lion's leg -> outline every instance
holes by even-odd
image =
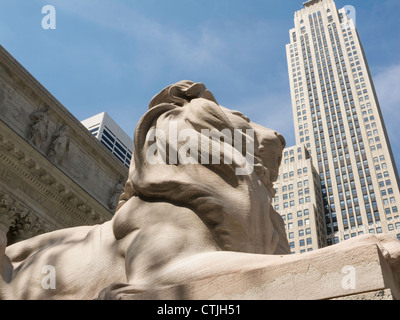
[[[135,277],[128,283],[115,283],[102,291],[98,298],[102,300],[115,300],[134,299],[135,296],[142,293],[150,293],[151,300],[156,296],[151,296],[152,292],[171,286],[175,286],[186,285],[202,279],[213,277],[217,277],[259,268],[264,268],[270,265],[284,263],[293,258],[291,255],[280,256],[278,255],[271,255],[253,254],[223,251],[212,251],[189,254],[191,253],[181,255],[167,263],[151,277],[151,267],[148,275],[142,279]]]
[[[153,289],[176,283],[175,279],[170,282],[169,274],[177,269],[183,276],[185,275],[180,268],[175,266],[185,257],[198,253],[217,250],[216,246],[211,242],[207,235],[208,231],[203,224],[199,230],[192,229],[189,234],[186,227],[178,226],[179,222],[160,222],[136,232],[126,239],[125,260],[126,283],[114,283],[102,291],[99,296],[99,299],[118,299],[123,296],[145,292]]]
[[[125,280],[124,267],[124,261],[116,246],[110,223],[106,222],[105,224],[96,226],[87,226],[64,229],[41,235],[25,241],[19,242],[7,248],[6,252],[12,263],[13,269],[11,282],[0,283],[0,297],[4,299],[30,300],[47,299],[92,299],[96,297],[101,289],[113,282]]]
[[[127,283],[114,283],[102,291],[97,298],[106,300],[110,299],[115,300],[149,291],[160,289],[166,286],[183,284],[213,276],[224,275],[251,267],[255,268],[265,266],[272,262],[281,261],[282,256],[274,256],[222,251],[204,238],[202,233],[196,234],[195,229],[190,232],[172,223],[160,223],[139,232],[130,239],[130,245],[126,248],[125,263]]]

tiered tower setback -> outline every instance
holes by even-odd
[[[400,204],[399,181],[398,174],[377,96],[365,55],[354,21],[348,15],[345,9],[338,10],[333,0],[311,0],[304,3],[304,8],[295,13],[294,21],[295,27],[290,30],[290,43],[286,46],[296,139],[297,144],[304,143],[311,156],[313,164],[320,176],[326,228],[327,244],[334,244],[358,235],[369,233],[392,233],[400,237],[400,222],[398,210]]]

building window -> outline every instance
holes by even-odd
[[[92,134],[96,134],[98,132],[99,128],[100,127],[96,127],[92,129],[90,129],[90,131]]]
[[[302,211],[298,211],[297,213],[297,217],[301,217],[302,215]]]

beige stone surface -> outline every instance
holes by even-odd
[[[110,221],[94,226],[86,226],[60,230],[44,234],[8,247],[1,258],[0,299],[250,299],[325,299],[390,288],[394,296],[398,297],[400,249],[398,239],[369,236],[352,240],[340,245],[300,255],[290,255],[282,218],[270,205],[274,193],[273,184],[277,177],[285,141],[277,132],[255,124],[242,114],[220,106],[203,84],[184,81],[166,88],[153,98],[149,109],[139,122],[135,132],[135,152],[128,178],[115,215]],[[169,130],[171,121],[177,124],[177,133],[188,128],[194,136],[203,134],[200,129],[254,130],[254,170],[246,175],[238,175],[236,169],[244,165],[236,161],[214,164],[150,163],[148,153],[154,144],[149,136],[150,129]],[[345,266],[353,271],[355,278],[349,279],[351,286],[343,284]],[[171,135],[157,136],[157,143],[167,136],[167,146],[173,146]],[[216,143],[209,136],[206,145]],[[187,142],[178,141],[177,149]]]
[[[241,270],[222,276],[214,277],[157,290],[153,290],[143,293],[138,293],[127,287],[115,288],[114,294],[106,296],[108,292],[104,292],[103,298],[127,300],[187,300],[312,300],[333,299],[337,298],[349,300],[364,299],[370,300],[387,299],[400,299],[399,282],[394,280],[392,270],[382,254],[385,250],[382,246],[383,241],[373,236],[364,236],[349,242],[318,250],[311,253],[276,257],[262,267],[252,269],[245,265]],[[398,251],[400,247],[400,243],[396,243],[397,239],[392,238],[384,241],[395,243]],[[348,273],[349,269],[354,270],[354,283],[346,280],[353,275]]]

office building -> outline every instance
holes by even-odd
[[[303,144],[285,149],[278,179],[274,186],[276,193],[272,204],[275,210],[280,213],[285,222],[285,226],[290,246],[291,253],[302,253],[318,249],[326,246],[326,231],[323,203],[322,199],[320,178],[313,165],[307,150]]]
[[[129,168],[132,156],[133,148],[133,141],[116,123],[107,113],[104,112],[99,114],[82,121],[82,124],[115,156],[127,167]]]
[[[347,14],[345,9],[338,10],[333,0],[311,0],[304,3],[304,8],[295,13],[294,22],[295,27],[290,30],[290,43],[286,45],[295,130],[296,144],[304,143],[311,156],[314,167],[320,175],[328,245],[367,233],[385,233],[396,234],[400,239],[400,222],[398,208],[400,204],[399,183],[398,175],[380,106],[366,58],[354,21]]]

